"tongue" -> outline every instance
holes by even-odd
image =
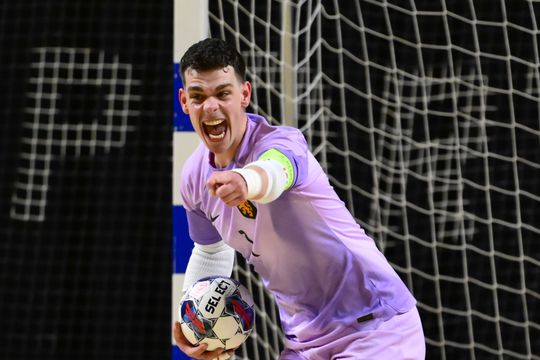
[[[216,136],[221,134],[226,131],[226,126],[223,124],[218,124],[220,125],[212,126],[206,126],[207,132],[212,135],[216,135]]]

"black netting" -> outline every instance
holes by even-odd
[[[165,359],[170,355],[171,203],[171,139],[172,1],[100,1],[59,0],[55,1],[2,1],[0,8],[0,175],[0,359]]]

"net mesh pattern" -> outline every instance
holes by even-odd
[[[0,335],[0,359],[163,359],[170,356],[171,220],[171,117],[172,1],[97,1],[5,1],[0,3],[0,74],[1,78],[0,165]]]
[[[371,235],[418,300],[425,331],[429,359],[540,359],[540,330],[540,223],[540,111],[538,33],[539,3],[535,1],[461,1],[443,0],[391,1],[357,0],[353,1],[307,0],[290,2],[274,0],[223,0],[210,3],[210,33],[233,43],[246,58],[254,90],[251,110],[265,116],[272,122],[299,126],[330,178],[332,184],[360,224]],[[259,285],[256,275],[251,275],[255,285]]]

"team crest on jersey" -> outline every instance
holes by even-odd
[[[257,214],[257,210],[253,203],[248,200],[245,201],[245,202],[237,206],[238,209],[243,216],[250,219],[255,219]]]

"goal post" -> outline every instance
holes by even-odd
[[[182,112],[178,97],[178,91],[183,86],[179,71],[180,58],[190,45],[206,37],[208,30],[208,8],[207,1],[197,0],[174,0],[174,9],[173,64],[173,149],[172,200],[173,233],[172,246],[173,259],[172,274],[171,329],[175,321],[178,321],[178,309],[181,297],[185,270],[193,245],[189,237],[185,212],[180,193],[180,177],[183,165],[189,156],[200,142],[193,128],[187,115]],[[176,345],[171,331],[171,356],[173,360],[190,359],[180,351]]]
[[[283,0],[281,7],[282,20],[281,51],[281,75],[282,119],[282,124],[290,126],[297,127],[297,107],[295,102],[296,97],[295,54],[295,47],[293,30],[293,4],[291,0]]]

